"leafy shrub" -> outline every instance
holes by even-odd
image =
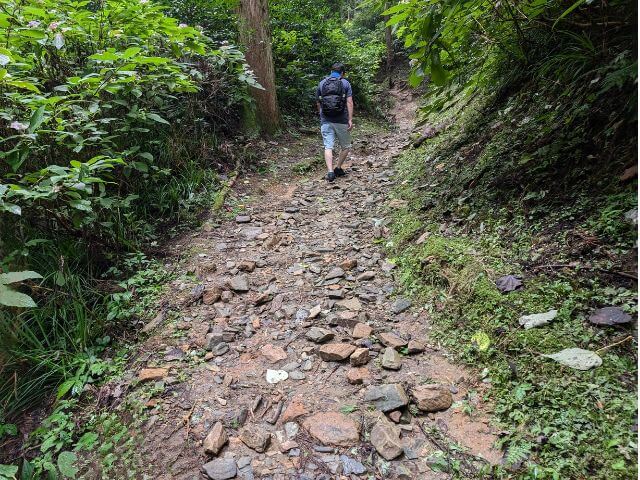
[[[179,129],[181,134],[196,134],[216,124],[226,114],[218,112],[217,118],[199,116],[197,105],[203,97],[225,97],[229,103],[238,104],[243,97],[231,98],[221,83],[228,82],[237,88],[241,82],[252,83],[252,78],[243,63],[242,54],[231,46],[215,49],[198,30],[164,16],[160,8],[145,2],[113,0],[94,10],[74,3],[9,2],[10,15],[0,16],[4,28],[0,34],[0,42],[11,47],[1,51],[5,69],[0,70],[2,129],[4,151],[0,156],[4,160],[5,186],[0,191],[4,210],[16,214],[53,216],[58,228],[84,233],[91,226],[91,236],[111,242],[113,217],[136,200],[139,192],[166,182],[170,173],[166,168],[176,166],[162,158],[162,145],[173,129]]]
[[[239,50],[228,44],[218,47],[199,30],[164,15],[163,8],[145,0],[109,0],[99,3],[44,0],[6,0],[0,13],[0,198],[0,276],[13,280],[1,272],[37,271],[44,277],[40,284],[0,286],[0,294],[21,298],[29,309],[18,309],[15,301],[0,308],[0,418],[29,406],[58,384],[66,381],[64,394],[77,393],[92,374],[98,338],[102,338],[107,314],[105,283],[95,281],[119,255],[136,250],[156,237],[159,217],[164,223],[174,221],[195,205],[198,190],[217,188],[217,141],[221,134],[235,129],[248,97],[246,87],[256,83]]]

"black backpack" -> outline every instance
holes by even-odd
[[[323,114],[329,116],[337,116],[343,113],[346,105],[346,92],[341,78],[329,77],[323,81],[319,99]]]

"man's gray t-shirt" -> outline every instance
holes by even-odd
[[[345,101],[345,106],[344,110],[341,115],[336,116],[332,116],[324,115],[321,110],[320,114],[321,124],[329,123],[333,123],[348,124],[348,112],[347,107]],[[347,80],[343,78],[342,81],[345,94],[346,94],[346,98],[352,97],[352,88],[350,84]],[[321,95],[321,90],[326,79],[323,79],[319,84],[316,91],[316,98],[319,102],[319,98]]]

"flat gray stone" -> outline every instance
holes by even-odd
[[[366,469],[364,465],[360,462],[345,455],[340,455],[340,460],[343,466],[343,475],[349,475],[353,474],[358,475],[365,473]]]
[[[335,334],[330,330],[318,327],[311,327],[307,332],[305,336],[309,340],[315,343],[324,343],[334,338]]]
[[[396,299],[392,305],[392,313],[397,314],[401,313],[411,307],[412,303],[410,300],[401,297],[401,298]]]
[[[365,393],[364,400],[366,402],[372,403],[375,407],[384,412],[387,412],[398,409],[405,406],[409,403],[409,399],[403,387],[398,384],[387,384],[383,385],[376,385],[368,387]]]
[[[202,469],[209,479],[214,480],[225,480],[233,478],[237,475],[237,468],[235,460],[226,458],[224,459],[216,459],[203,465]]]
[[[237,275],[239,276],[232,277],[229,281],[229,287],[233,290],[237,292],[246,292],[250,290],[248,277],[245,275]]]

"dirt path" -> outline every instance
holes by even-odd
[[[194,283],[175,282],[169,301],[180,305],[178,318],[157,327],[143,347],[136,374],[154,381],[160,393],[149,402],[148,420],[143,426],[142,444],[136,447],[141,478],[171,479],[224,478],[317,479],[354,478],[450,478],[450,474],[434,472],[429,466],[459,460],[461,470],[472,478],[481,461],[449,450],[454,442],[466,447],[470,453],[498,463],[501,454],[492,448],[495,437],[487,421],[478,376],[450,363],[443,353],[428,344],[428,314],[395,293],[394,265],[386,260],[378,239],[384,238],[385,202],[394,182],[393,157],[406,142],[414,108],[406,94],[393,92],[394,97],[404,105],[398,110],[396,131],[363,140],[348,167],[348,176],[328,185],[316,171],[313,176],[259,186],[255,178],[245,188],[255,192],[245,214],[208,232],[196,232],[175,248],[193,250]],[[229,437],[217,455],[205,453],[205,446],[214,450]],[[209,477],[201,473],[204,464]]]

